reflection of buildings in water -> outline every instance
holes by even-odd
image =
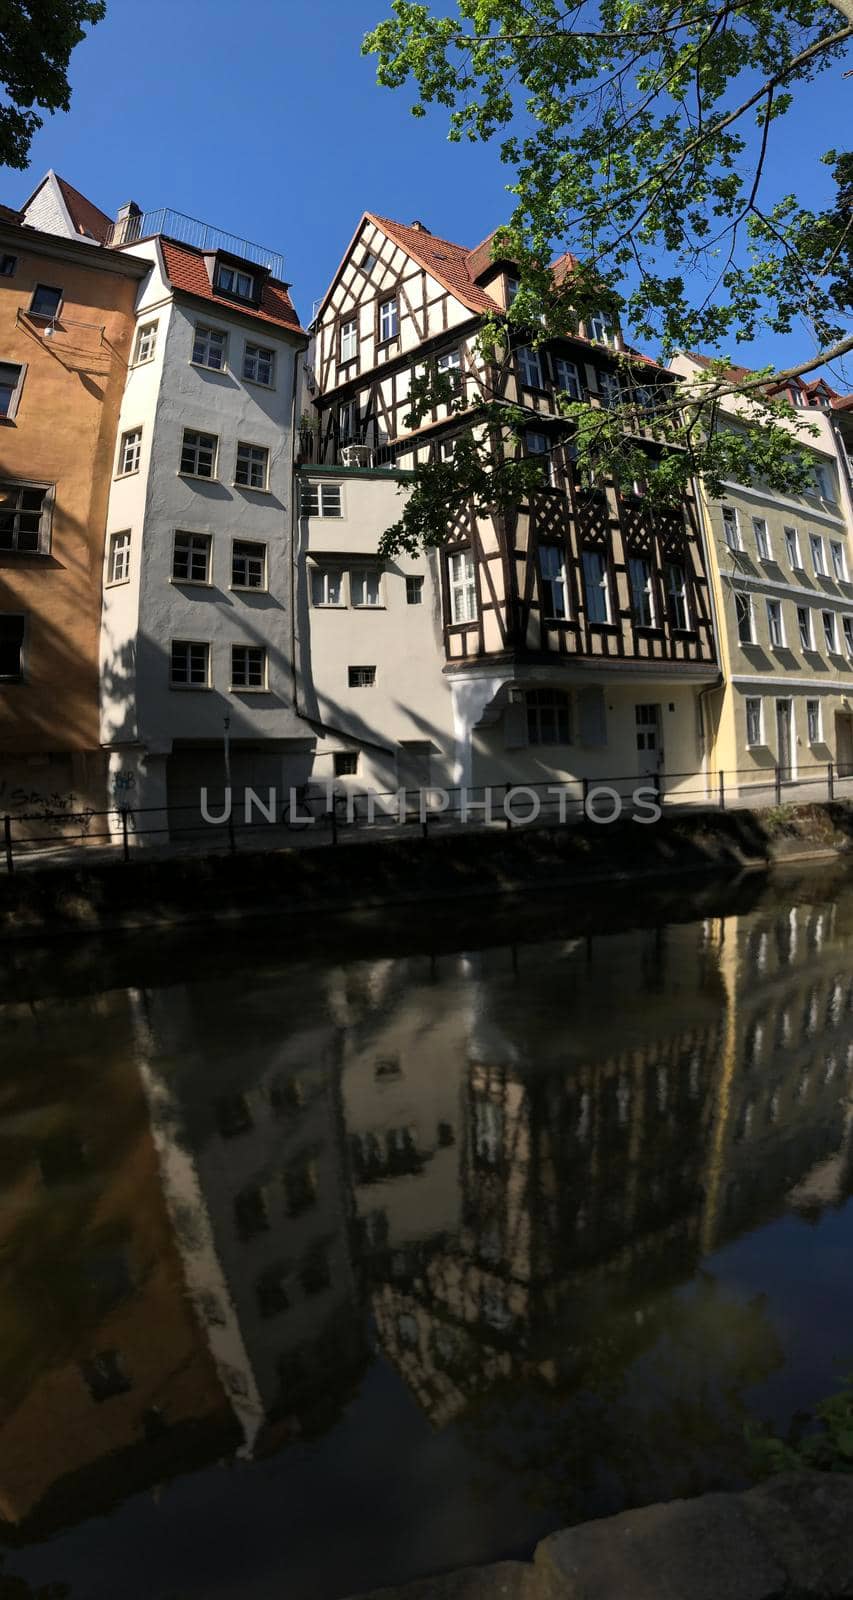
[[[0,1106],[0,1199],[0,1516],[9,1523],[49,1527],[104,1506],[134,1490],[235,1446],[235,1426],[207,1349],[185,1297],[181,1267],[163,1197],[145,1100],[132,1061],[130,1016],[126,996],[117,991],[86,1002],[45,1002],[1,1010],[6,1056],[16,1069],[5,1075]],[[98,1050],[91,1051],[92,1030],[97,1029]]]

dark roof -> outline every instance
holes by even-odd
[[[114,221],[65,180],[56,174],[56,179],[75,229],[79,234],[90,236],[105,244],[111,236]]]

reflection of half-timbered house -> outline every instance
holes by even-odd
[[[637,434],[654,450],[642,413],[652,387],[672,380],[651,362],[626,350],[619,331],[595,317],[574,336],[535,347],[513,329],[489,363],[482,359],[476,340],[486,316],[506,313],[515,289],[512,263],[493,258],[491,238],[472,251],[438,238],[420,223],[404,226],[366,213],[316,316],[299,466],[301,486],[300,548],[305,599],[300,625],[306,709],[364,745],[370,738],[411,773],[413,746],[422,752],[422,777],[451,774],[455,782],[669,774],[672,784],[702,764],[700,691],[718,676],[704,555],[692,502],[673,513],[652,512],[642,494],[619,495],[610,483],[584,487],[572,463],[571,429],[558,410],[560,392],[607,407],[628,378],[637,401]],[[441,553],[398,558],[380,570],[375,557],[377,538],[400,514],[408,471],[425,461],[450,459],[459,433],[477,429],[480,397],[517,402],[528,412],[529,426],[514,450],[543,457],[542,487],[510,512],[483,518],[461,502]],[[417,428],[407,426],[412,375],[430,371],[450,377],[463,410],[439,403]],[[572,258],[561,258],[554,271],[571,271]]]

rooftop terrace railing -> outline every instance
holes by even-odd
[[[169,208],[160,208],[155,210],[139,213],[132,213],[113,224],[110,235],[105,242],[112,247],[127,245],[155,235],[162,235],[202,251],[223,251],[240,259],[268,269],[274,278],[284,279],[285,263],[283,255]]]

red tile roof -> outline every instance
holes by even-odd
[[[104,244],[110,237],[114,221],[66,181],[57,174],[56,179],[73,225],[79,234],[91,236]]]
[[[402,247],[452,293],[472,310],[478,312],[495,312],[497,303],[475,283],[469,268],[469,258],[473,253],[466,248],[443,239],[423,229],[412,227],[366,212],[368,219],[376,224],[392,239]]]
[[[275,279],[267,278],[263,284],[260,306],[243,305],[231,298],[216,293],[211,284],[203,252],[163,237],[160,241],[167,274],[173,288],[219,305],[229,310],[239,310],[245,315],[264,322],[276,324],[296,333],[303,333],[295,308],[290,299],[286,285]]]
[[[834,409],[848,409],[853,407],[853,396],[841,396],[821,377],[811,380],[793,379],[786,383],[768,386],[776,393],[785,388],[798,386],[810,395],[821,388],[829,399],[830,407]],[[740,383],[754,375],[753,370],[739,365],[729,365],[722,375],[727,381]],[[695,352],[690,352],[688,358],[707,370],[715,358],[708,357]]]

